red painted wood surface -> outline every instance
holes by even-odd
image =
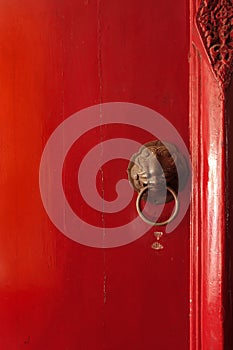
[[[232,289],[229,282],[232,277],[225,254],[226,248],[225,234],[226,230],[226,205],[229,206],[230,198],[226,204],[227,193],[226,187],[229,176],[226,171],[227,130],[225,130],[226,114],[228,119],[232,106],[229,98],[232,94],[232,86],[228,87],[227,93],[221,85],[216,76],[196,24],[196,15],[201,2],[195,0],[191,1],[190,63],[190,118],[191,140],[191,150],[193,170],[193,190],[191,210],[190,279],[190,298],[191,302],[190,315],[190,348],[194,350],[201,349],[209,350],[232,349],[232,336],[229,331],[232,327],[230,323],[232,319],[230,315],[232,308],[230,297]],[[228,260],[232,254],[228,246]],[[228,237],[227,244],[233,244]],[[227,160],[231,159],[228,153]],[[214,4],[218,6],[220,1]]]
[[[227,151],[226,160],[226,209],[227,213],[226,228],[226,251],[224,265],[225,266],[224,271],[225,282],[224,285],[225,293],[224,304],[224,314],[225,318],[224,322],[225,338],[225,345],[226,349],[233,349],[233,306],[232,302],[233,290],[233,272],[232,268],[233,260],[233,239],[232,235],[233,215],[233,202],[232,181],[231,179],[233,167],[233,137],[232,133],[233,129],[232,122],[233,100],[233,86],[232,81],[226,94],[226,147]]]
[[[158,254],[149,247],[154,240],[152,229],[140,239],[126,246],[104,250],[83,246],[70,240],[58,231],[50,221],[42,205],[38,183],[38,174],[41,155],[46,142],[56,127],[72,114],[84,108],[101,102],[124,101],[144,105],[156,110],[168,119],[177,129],[187,145],[189,140],[188,97],[188,70],[189,30],[187,1],[179,0],[179,6],[172,0],[164,2],[149,0],[145,3],[138,1],[68,1],[42,0],[35,2],[27,0],[2,0],[0,17],[1,73],[0,91],[1,99],[1,141],[0,156],[1,164],[0,183],[1,187],[0,272],[0,348],[6,350],[26,349],[84,349],[133,350],[152,349],[165,350],[172,349],[187,350],[189,346],[189,218],[188,214],[178,228],[164,239],[165,249]],[[135,215],[134,207],[131,215]],[[130,135],[133,139],[133,130]]]

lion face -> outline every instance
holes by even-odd
[[[162,193],[164,193],[165,187],[171,187],[176,193],[184,187],[184,183],[178,185],[178,178],[177,167],[181,168],[183,174],[188,173],[188,168],[186,160],[174,145],[166,143],[157,140],[148,143],[141,147],[138,153],[134,154],[132,157],[128,167],[128,174],[129,180],[135,190],[138,192],[144,187],[150,185],[152,188],[152,195],[148,200],[156,203],[157,204],[164,202]],[[167,202],[171,201],[173,197],[168,191],[166,201]],[[148,199],[146,193],[143,197],[144,201]],[[183,176],[186,180],[187,176]]]

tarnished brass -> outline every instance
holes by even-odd
[[[152,249],[157,250],[162,250],[164,247],[159,241],[163,234],[163,232],[157,232],[159,231],[155,232],[154,233],[155,238],[156,236],[157,241],[156,241],[151,245]]]
[[[164,249],[164,246],[158,242],[157,241],[153,243],[151,247],[152,247],[152,249],[156,250],[160,250]]]
[[[176,216],[178,212],[179,208],[179,204],[177,196],[175,192],[169,187],[167,187],[167,191],[172,194],[175,201],[175,207],[171,215],[168,219],[161,222],[153,221],[147,218],[143,213],[140,206],[141,199],[143,196],[143,194],[149,190],[154,194],[152,185],[148,185],[148,186],[142,188],[138,195],[136,202],[136,208],[139,215],[142,219],[142,220],[150,225],[157,226],[163,226],[171,222]]]
[[[140,148],[139,152],[133,155],[128,167],[128,174],[129,180],[135,190],[140,193],[142,189],[148,186],[153,187],[149,200],[156,204],[160,204],[164,203],[164,198],[161,193],[164,193],[164,187],[169,188],[177,195],[178,187],[181,191],[186,182],[189,173],[186,160],[182,154],[180,153],[175,145],[164,143],[158,140],[155,140],[147,143]],[[166,203],[174,200],[174,196],[171,191],[167,191]],[[178,183],[178,179],[177,166],[182,172],[182,183]],[[147,191],[144,191],[141,197],[143,200],[147,200]]]

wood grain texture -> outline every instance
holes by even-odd
[[[154,240],[153,228],[140,239],[131,244],[114,249],[98,249],[86,247],[71,241],[58,231],[49,219],[43,207],[39,193],[38,176],[41,154],[50,135],[61,122],[77,111],[100,102],[123,101],[144,105],[156,110],[167,118],[177,129],[188,146],[189,141],[188,120],[188,72],[189,30],[187,1],[179,0],[179,8],[175,1],[142,1],[42,0],[2,0],[0,16],[1,115],[0,120],[1,139],[0,158],[1,164],[0,183],[1,189],[0,216],[0,260],[1,275],[0,286],[0,349],[19,350],[27,348],[34,350],[74,350],[78,349],[93,350],[132,350],[152,349],[165,350],[172,349],[187,350],[189,346],[189,220],[188,213],[181,225],[164,239],[163,244],[166,248],[158,254],[150,247]],[[67,167],[66,177],[69,196],[74,199],[74,192],[69,186],[73,173],[69,175]],[[143,142],[151,141],[146,134],[139,134],[139,139]],[[134,136],[134,130],[122,130],[129,138]],[[84,152],[89,143],[84,140],[80,152]],[[120,162],[122,174],[126,170],[127,164]],[[111,127],[107,132],[114,137],[116,131]],[[134,216],[136,208],[132,207],[129,215]],[[114,183],[106,182],[106,187],[112,188]],[[88,140],[93,141],[95,137],[91,133]]]
[[[191,267],[190,271],[191,311],[190,325],[191,329],[191,349],[224,349],[224,321],[225,275],[224,266],[225,256],[225,220],[226,216],[225,195],[226,180],[225,175],[225,156],[226,152],[225,131],[225,85],[219,82],[216,76],[214,68],[209,59],[205,44],[202,39],[205,33],[200,33],[196,24],[196,17],[200,7],[205,2],[192,1],[191,12],[191,36],[190,41],[191,49],[190,72],[190,94],[191,98],[190,111],[191,151],[193,166],[193,190],[191,216]],[[217,6],[218,1],[214,1],[214,6]]]

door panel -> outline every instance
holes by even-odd
[[[87,107],[106,102],[128,102],[152,108],[173,124],[188,147],[189,132],[189,99],[188,78],[189,23],[187,1],[180,0],[178,6],[171,0],[161,2],[149,0],[144,4],[140,1],[69,1],[41,0],[37,2],[12,0],[1,2],[0,26],[1,58],[1,176],[1,235],[0,344],[2,349],[63,349],[133,349],[184,350],[189,348],[189,216],[188,212],[177,228],[163,238],[164,249],[158,252],[150,248],[154,239],[154,228],[149,228],[142,237],[124,246],[102,249],[82,245],[68,238],[60,232],[50,220],[42,203],[39,186],[39,167],[45,145],[56,128],[73,114]],[[152,140],[150,133],[124,125],[111,125],[106,128],[91,130],[78,141],[69,152],[63,171],[63,184],[66,189],[66,195],[74,210],[79,210],[79,195],[76,191],[77,163],[90,149],[105,139],[120,137],[135,140],[142,144]],[[119,160],[106,165],[104,171],[104,178],[98,175],[100,190],[104,180],[107,199],[111,200],[117,179],[126,177],[127,161]],[[108,223],[116,226],[119,219],[123,223],[136,216],[135,198],[124,213],[105,218]],[[82,211],[86,221],[91,220],[98,226],[101,222],[96,212],[88,208]]]

